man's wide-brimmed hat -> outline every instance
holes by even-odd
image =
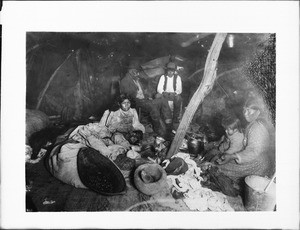
[[[141,164],[135,171],[134,174],[134,182],[137,189],[141,192],[147,195],[153,195],[163,191],[165,188],[166,190],[167,182],[167,175],[165,171],[160,165],[151,163]]]
[[[169,62],[167,65],[167,69],[170,70],[176,70],[176,64],[172,62]]]

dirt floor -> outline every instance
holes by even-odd
[[[104,196],[92,191],[88,189],[80,189],[64,183],[55,178],[48,172],[42,159],[41,161],[35,164],[26,163],[27,200],[29,201],[27,204],[27,210],[38,211],[122,211],[135,204],[149,199],[149,197],[139,192],[133,187],[128,170],[122,170],[123,175],[125,175],[127,186],[127,191],[125,195],[109,196]],[[129,165],[134,166],[134,163],[129,158],[120,156],[117,160],[118,164],[126,168]]]
[[[104,196],[88,189],[80,189],[64,183],[52,176],[47,170],[45,166],[44,159],[34,164],[30,163],[26,163],[26,204],[26,211],[30,212],[34,211],[45,212],[70,211],[124,211],[128,210],[135,211],[190,211],[181,199],[174,201],[175,206],[171,207],[167,207],[149,202],[151,197],[140,192],[136,189],[132,180],[133,176],[132,173],[136,167],[135,161],[126,157],[125,155],[119,155],[115,162],[117,164],[125,178],[127,187],[126,194],[114,196]],[[240,196],[236,197],[237,198],[226,196],[231,207],[236,211],[244,211],[242,200]]]
[[[79,211],[132,211],[191,211],[181,199],[174,199],[168,189],[165,193],[159,194],[155,196],[156,200],[166,200],[166,196],[170,200],[169,205],[162,205],[152,199],[154,196],[149,196],[142,193],[135,187],[133,180],[133,174],[135,170],[139,165],[148,161],[147,156],[138,161],[131,159],[122,154],[118,156],[114,162],[120,169],[126,181],[126,193],[122,195],[109,196],[105,196],[88,189],[76,188],[70,185],[64,183],[57,179],[47,170],[45,162],[46,155],[37,163],[26,163],[26,211],[30,212],[34,211],[45,212],[70,211],[74,212]],[[141,122],[146,126],[146,132],[141,145],[149,145],[155,141],[152,130],[146,117],[142,116]],[[236,211],[245,211],[241,196],[236,197],[226,196],[231,207]]]

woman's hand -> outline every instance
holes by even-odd
[[[217,160],[215,161],[220,165],[226,164],[233,160],[236,160],[237,158],[236,154],[231,154],[225,153]]]

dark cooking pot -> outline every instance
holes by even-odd
[[[188,141],[187,146],[188,144],[188,150],[190,154],[191,155],[195,157],[199,156],[197,155],[202,155],[204,152],[204,143],[202,139],[192,138],[191,137]]]

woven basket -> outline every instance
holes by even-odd
[[[80,179],[85,186],[90,189],[100,194],[105,195],[118,195],[126,193],[126,182],[124,177],[120,170],[111,160],[104,156],[98,151],[92,148],[81,148],[77,156],[77,162],[78,172]]]

